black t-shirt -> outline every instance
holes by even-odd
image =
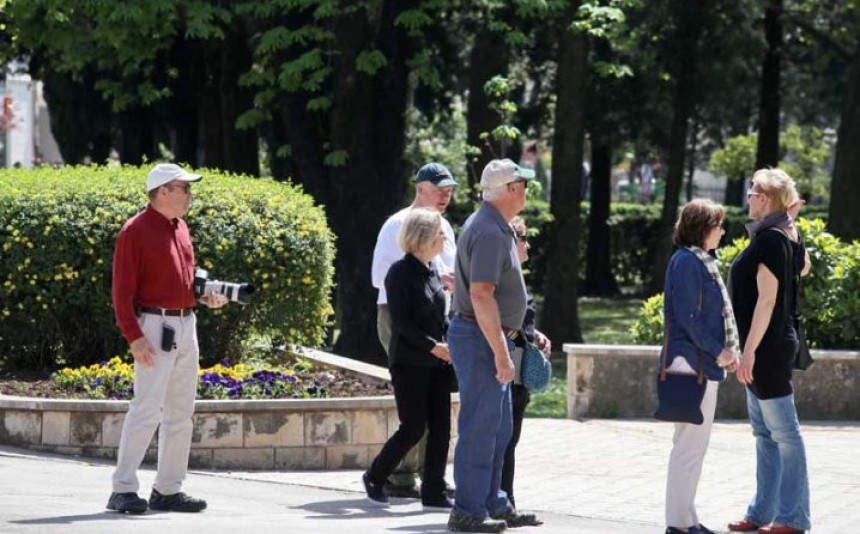
[[[732,265],[729,280],[729,289],[738,327],[741,347],[745,345],[758,297],[757,274],[759,264],[763,264],[775,277],[778,282],[776,301],[769,324],[757,349],[750,390],[760,399],[778,398],[792,393],[791,372],[798,345],[797,334],[794,327],[794,317],[796,306],[794,295],[794,280],[797,270],[794,260],[798,254],[803,257],[802,245],[792,242],[780,230],[768,229],[757,234],[748,247],[740,253]]]

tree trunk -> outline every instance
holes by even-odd
[[[612,296],[618,294],[619,289],[612,271],[610,242],[611,236],[609,223],[611,196],[611,176],[612,150],[610,146],[595,139],[592,145],[591,196],[586,264],[586,277],[583,287],[583,295],[596,296]]]
[[[241,75],[251,70],[253,61],[251,47],[241,25],[235,24],[230,27],[224,41],[218,43],[220,56],[218,93],[222,110],[221,149],[224,155],[223,169],[252,176],[258,176],[260,172],[259,166],[258,137],[256,129],[239,130],[236,126],[236,121],[241,114],[253,107],[254,92],[250,88],[240,86],[238,82]]]
[[[578,318],[579,244],[581,230],[580,209],[586,99],[587,95],[587,39],[582,33],[569,31],[569,24],[581,2],[572,3],[562,22],[562,29],[557,55],[558,68],[556,86],[557,104],[553,142],[551,209],[554,220],[549,230],[550,256],[548,261],[544,303],[541,328],[559,346],[564,342],[578,342],[582,340]]]
[[[860,45],[849,68],[837,141],[833,178],[831,185],[831,195],[828,227],[832,233],[844,240],[860,240],[860,182],[860,126]]]
[[[768,46],[762,67],[762,71],[757,150],[756,157],[756,169],[767,167],[776,167],[779,162],[780,96],[781,60],[783,49],[783,35],[782,26],[783,0],[768,0],[764,21],[765,35]]]
[[[497,112],[489,108],[489,100],[484,91],[484,84],[496,75],[506,76],[508,71],[510,51],[502,32],[483,26],[476,35],[470,56],[469,91],[467,114],[467,144],[480,148],[480,155],[470,158],[467,166],[469,188],[480,182],[481,173],[484,167],[491,159],[503,157],[498,151],[498,147],[491,148],[489,141],[480,138],[482,133],[491,131],[500,124],[500,118]]]
[[[401,13],[415,7],[417,1],[389,0],[382,5],[378,26],[374,26],[362,10],[338,20],[336,32],[338,54],[332,59],[335,74],[331,134],[332,148],[346,150],[350,156],[345,166],[329,169],[332,185],[326,203],[329,219],[337,236],[337,296],[341,333],[334,346],[338,353],[382,365],[388,362],[376,337],[376,292],[370,282],[371,261],[377,231],[388,216],[401,206],[405,195],[407,170],[404,158],[406,120],[409,86],[407,60],[412,55],[413,45],[405,30],[393,23]],[[387,59],[387,64],[373,76],[357,71],[355,65],[356,55],[374,43]]]
[[[155,161],[157,156],[152,119],[153,115],[151,108],[142,108],[138,107],[126,111],[121,114],[119,120],[121,139],[119,151],[120,161],[125,164],[134,165],[141,165],[145,159],[149,161]]]
[[[741,176],[734,179],[729,178],[727,181],[725,196],[725,204],[732,206],[743,206],[744,187],[745,177]]]
[[[690,47],[677,64],[678,69],[673,76],[677,81],[673,90],[672,104],[673,108],[669,143],[669,159],[666,179],[665,196],[657,232],[654,267],[652,282],[654,292],[662,292],[665,271],[672,248],[670,236],[679,209],[679,197],[683,183],[689,120],[693,109],[694,87],[696,64],[696,45],[690,42]],[[694,27],[687,30],[694,33]],[[691,9],[697,9],[694,5]]]

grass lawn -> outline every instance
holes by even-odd
[[[643,301],[639,299],[612,299],[582,298],[579,302],[579,315],[582,334],[585,343],[598,344],[632,344],[630,328],[640,309]],[[566,373],[566,359],[564,353],[556,352],[552,360],[553,366],[553,377],[548,389],[541,394],[533,395],[526,412],[526,417],[561,418],[566,417],[566,398],[567,394]],[[564,340],[553,340],[556,349],[560,349]]]

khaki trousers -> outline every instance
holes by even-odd
[[[157,475],[153,486],[161,494],[170,495],[179,492],[186,474],[192,437],[194,404],[197,389],[198,357],[199,353],[196,329],[196,318],[194,314],[184,317],[161,316],[143,313],[138,320],[145,337],[155,350],[152,368],[135,363],[134,380],[134,397],[130,402],[123,426],[118,452],[117,466],[112,478],[113,492],[137,492],[139,488],[137,473],[155,431],[159,427]],[[172,326],[175,330],[174,347],[166,352],[161,350],[162,324]]]
[[[709,380],[701,405],[704,422],[700,425],[684,423],[676,423],[668,469],[665,510],[667,527],[688,528],[699,524],[695,506],[695,499],[704,459],[707,450],[715,412],[719,382]]]

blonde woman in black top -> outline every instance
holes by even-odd
[[[391,266],[385,278],[385,286],[392,323],[392,334],[390,346],[391,372],[400,423],[398,430],[390,438],[363,477],[367,498],[375,504],[388,505],[388,498],[382,489],[386,480],[410,449],[418,443],[426,429],[428,433],[421,492],[424,509],[450,510],[453,504],[445,495],[444,475],[450,440],[450,392],[454,378],[445,337],[448,322],[445,313],[446,296],[438,274],[431,261],[442,249],[445,239],[440,212],[424,208],[414,208],[407,216],[400,231],[399,244],[406,254]]]
[[[756,492],[742,520],[729,524],[728,529],[733,532],[756,531],[762,534],[798,534],[810,529],[809,488],[805,449],[794,401],[792,382],[792,365],[798,350],[798,339],[794,324],[797,306],[794,290],[795,276],[807,274],[810,264],[793,223],[802,202],[799,198],[793,181],[783,170],[763,168],[754,174],[748,195],[750,216],[754,221],[746,226],[752,243],[735,259],[730,271],[729,284],[742,347],[742,360],[737,372],[738,380],[747,386],[746,392],[748,412],[756,443]]]

